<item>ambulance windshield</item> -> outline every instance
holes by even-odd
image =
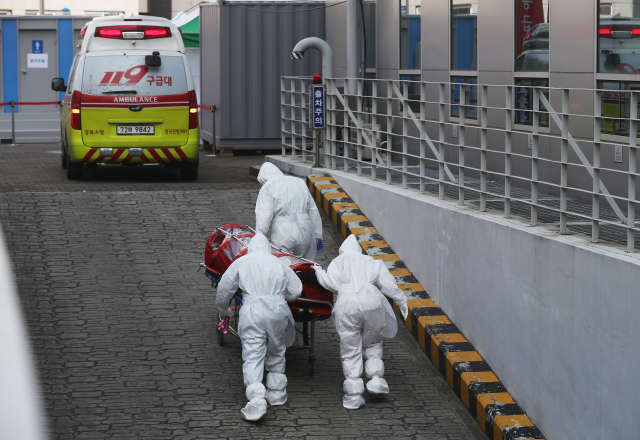
[[[150,67],[145,64],[145,55],[121,55],[113,56],[87,56],[84,65],[82,83],[82,93],[97,95],[116,95],[157,96],[181,94],[188,91],[185,68],[182,57],[161,55],[161,67]]]

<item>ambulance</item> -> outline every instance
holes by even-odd
[[[182,180],[196,180],[198,171],[199,124],[197,101],[194,82],[185,53],[185,49],[179,29],[166,19],[146,16],[102,17],[94,19],[83,28],[80,48],[74,59],[67,86],[62,78],[52,79],[52,90],[66,92],[61,114],[62,167],[66,169],[68,179],[82,179],[84,167],[94,167],[100,164],[118,164],[126,166],[157,164],[180,169]]]

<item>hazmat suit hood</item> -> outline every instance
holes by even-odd
[[[260,184],[263,185],[269,180],[275,177],[279,177],[284,175],[274,164],[267,162],[262,165],[259,173],[257,178]]]
[[[256,234],[251,240],[248,247],[247,253],[266,253],[271,254],[271,248],[270,244],[268,240],[264,235],[260,234]]]
[[[362,249],[360,245],[357,240],[355,235],[351,234],[347,238],[342,244],[339,249],[339,254],[342,254],[346,252],[356,252],[362,254]]]

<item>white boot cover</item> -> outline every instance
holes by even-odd
[[[343,391],[346,393],[343,397],[343,406],[347,409],[358,409],[364,405],[365,401],[362,395],[364,391],[364,384],[362,378],[356,379],[346,379],[343,383]]]
[[[389,394],[389,388],[386,380],[376,375],[372,377],[372,378],[366,385],[367,390],[371,393],[376,394]]]
[[[249,401],[245,407],[241,411],[243,419],[250,421],[256,421],[262,418],[266,414],[267,406],[267,401],[264,399],[266,392],[264,385],[260,383],[255,383],[248,386],[246,390],[246,396]]]
[[[271,405],[282,405],[286,402],[288,397],[286,389],[287,383],[287,379],[286,375],[282,374],[274,373],[270,372],[267,376],[266,385],[267,385],[266,398],[267,402]]]
[[[377,358],[369,358],[365,364],[365,372],[367,377],[371,378],[374,376],[384,377],[384,365],[381,359]]]
[[[375,358],[369,358],[365,364],[365,372],[368,377],[372,378],[366,385],[367,390],[371,393],[376,394],[389,394],[389,388],[387,382],[382,377],[384,374],[384,365],[381,359]]]

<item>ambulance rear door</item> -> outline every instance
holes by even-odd
[[[190,97],[186,72],[184,55],[175,52],[159,53],[161,65],[156,67],[146,65],[145,57],[151,53],[137,53],[133,52],[124,54],[86,53],[81,90],[82,128],[83,143],[89,147],[151,147],[178,147],[186,144],[189,134],[189,111]]]

